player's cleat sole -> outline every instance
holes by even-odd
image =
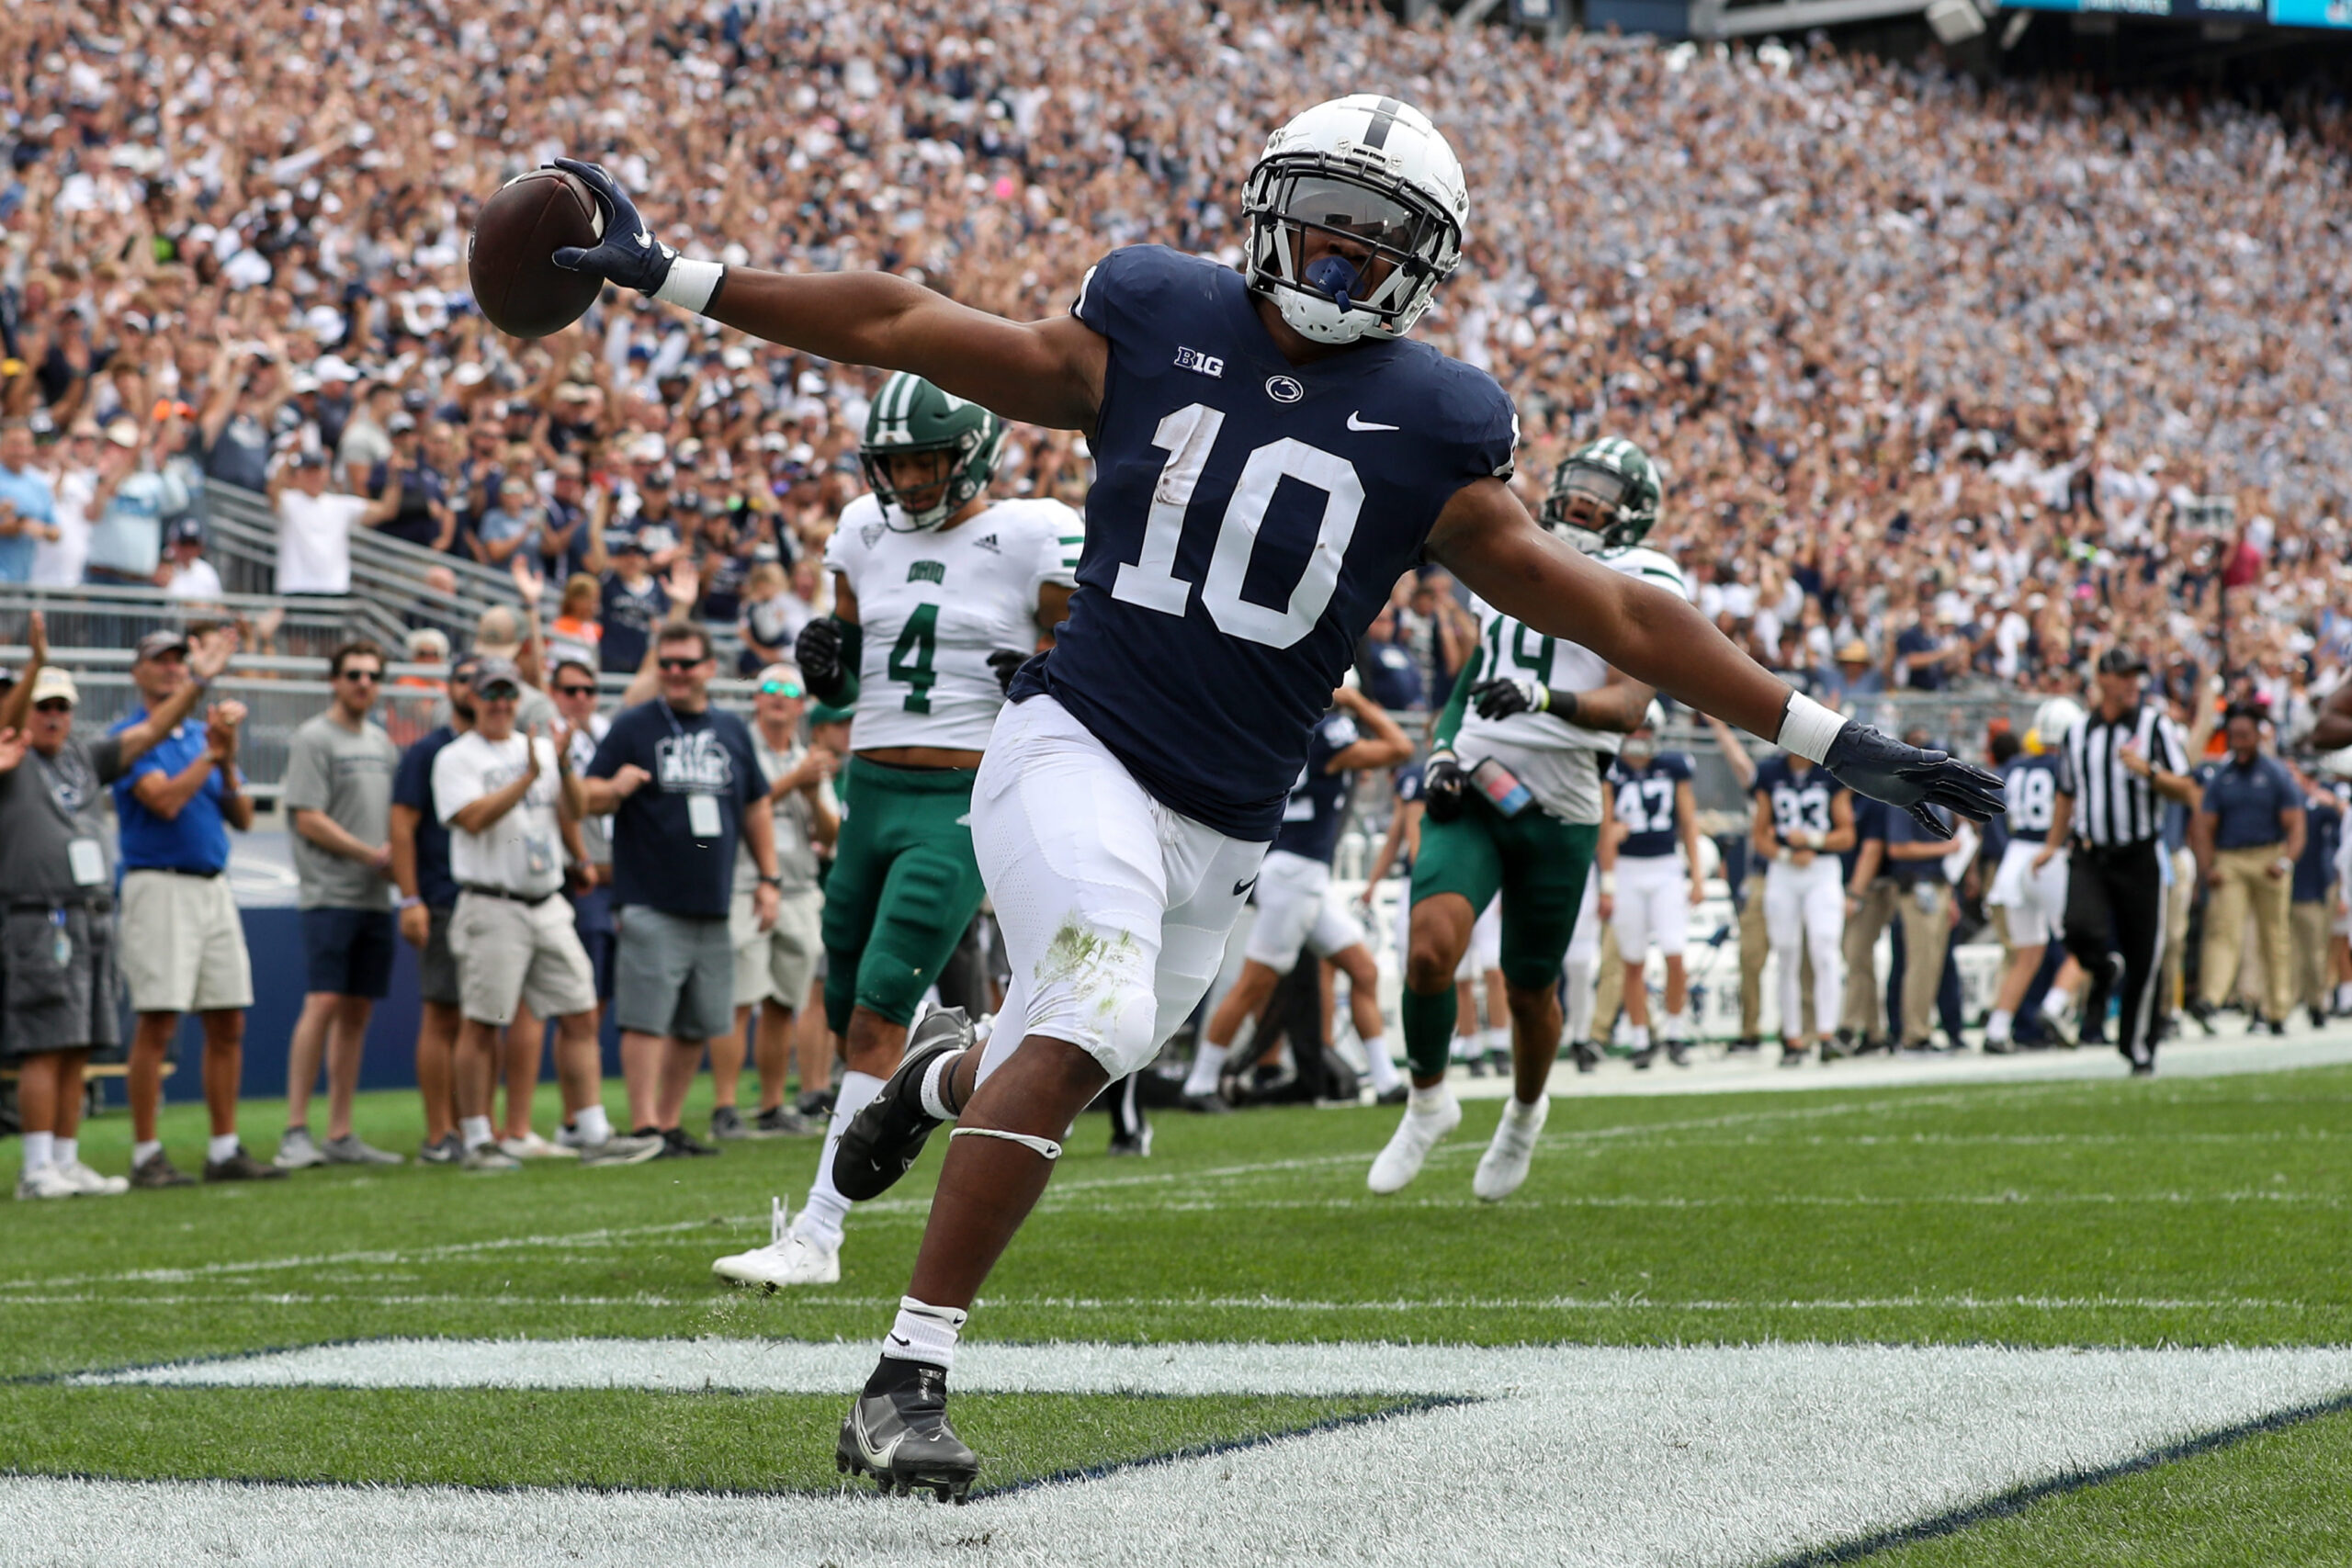
[[[955,1433],[946,1416],[946,1371],[929,1363],[885,1359],[845,1418],[837,1445],[836,1470],[847,1474],[872,1477],[881,1494],[929,1491],[941,1502],[963,1503],[978,1474],[978,1458]]]
[[[1418,1176],[1430,1148],[1458,1127],[1463,1114],[1459,1100],[1447,1089],[1435,1107],[1426,1111],[1409,1103],[1390,1140],[1374,1160],[1367,1176],[1367,1186],[1374,1193],[1387,1194],[1403,1189]]]
[[[1528,1174],[1533,1149],[1548,1115],[1548,1095],[1523,1108],[1515,1099],[1507,1101],[1497,1129],[1473,1176],[1474,1195],[1486,1201],[1501,1201],[1518,1190]]]
[[[876,1098],[861,1110],[842,1134],[835,1152],[832,1173],[836,1189],[852,1201],[869,1201],[892,1187],[917,1160],[931,1133],[942,1122],[922,1108],[922,1087],[932,1066],[944,1056],[961,1053],[974,1043],[974,1031],[962,1009],[940,1009],[927,1014],[910,1033],[902,1061]]]

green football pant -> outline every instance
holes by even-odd
[[[829,1027],[843,1034],[857,1006],[903,1027],[951,956],[985,896],[968,827],[975,771],[899,768],[853,756],[842,770],[844,814],[834,863],[827,878],[821,931],[827,956],[825,1004]]]
[[[1412,904],[1449,892],[1463,897],[1476,913],[1499,894],[1501,900],[1501,966],[1507,985],[1521,990],[1539,990],[1555,984],[1572,936],[1598,841],[1598,825],[1566,823],[1532,806],[1513,818],[1503,818],[1479,796],[1466,798],[1463,815],[1449,824],[1425,819],[1411,881]],[[1408,985],[1401,1010],[1408,1058],[1415,1075],[1428,1078],[1444,1071],[1455,1015],[1454,989],[1450,977],[1442,996],[1418,997]]]

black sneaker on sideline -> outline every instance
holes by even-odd
[[[1407,1104],[1409,1100],[1410,1088],[1408,1082],[1401,1081],[1376,1096],[1374,1103],[1380,1106],[1399,1106]]]
[[[1231,1113],[1234,1109],[1217,1091],[1205,1094],[1187,1093],[1182,1096],[1181,1104],[1185,1111],[1194,1113],[1218,1115]]]
[[[1589,1041],[1578,1041],[1571,1043],[1568,1048],[1568,1055],[1575,1064],[1577,1073],[1588,1074],[1596,1071],[1602,1059],[1602,1052]]]
[[[834,1156],[832,1175],[837,1190],[853,1202],[868,1201],[888,1190],[912,1167],[940,1120],[925,1112],[921,1100],[922,1083],[935,1061],[972,1047],[976,1035],[962,1009],[940,1009],[926,1015],[910,1035],[901,1063],[874,1099],[857,1113],[841,1137]]]
[[[206,1160],[203,1178],[206,1182],[286,1179],[288,1171],[252,1157],[240,1144],[229,1158],[218,1161]]]
[[[133,1189],[154,1190],[194,1185],[196,1181],[175,1166],[161,1150],[135,1167],[130,1173],[130,1184]]]
[[[1810,1054],[1808,1047],[1799,1044],[1791,1044],[1784,1042],[1781,1047],[1781,1055],[1777,1065],[1782,1067],[1800,1067],[1805,1065]]]
[[[1630,1058],[1631,1064],[1635,1070],[1647,1070],[1653,1066],[1664,1049],[1663,1042],[1654,1041],[1633,1053]]]
[[[1112,1157],[1148,1157],[1150,1150],[1151,1130],[1148,1122],[1130,1134],[1114,1134],[1109,1144],[1107,1153]]]
[[[820,1123],[829,1122],[835,1105],[836,1096],[834,1089],[827,1089],[802,1093],[795,1106],[803,1119]]]
[[[1726,1049],[1731,1054],[1754,1053],[1760,1051],[1762,1042],[1757,1037],[1742,1037],[1732,1042]]]
[[[946,1371],[928,1363],[884,1359],[844,1419],[837,1445],[837,1469],[843,1473],[871,1475],[882,1494],[931,1490],[938,1500],[962,1503],[978,1475],[978,1457],[955,1433],[946,1417]]]
[[[709,1137],[712,1142],[742,1139],[748,1135],[739,1110],[732,1106],[718,1106],[712,1109],[709,1125]]]
[[[794,1108],[779,1105],[757,1114],[745,1135],[755,1138],[768,1138],[807,1136],[820,1133],[831,1117],[829,1109],[821,1118],[813,1119]]]
[[[653,1158],[662,1159],[688,1157],[715,1156],[722,1153],[719,1149],[695,1138],[681,1127],[663,1130],[650,1128],[637,1129],[637,1136],[656,1136],[662,1139],[664,1147]]]
[[[1667,1041],[1665,1046],[1669,1062],[1679,1067],[1687,1067],[1691,1065],[1690,1045],[1687,1041]]]

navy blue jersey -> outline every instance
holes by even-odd
[[[1835,827],[1831,803],[1837,795],[1847,793],[1844,787],[1817,765],[1807,769],[1801,779],[1796,774],[1786,753],[1777,753],[1759,763],[1749,793],[1765,796],[1770,802],[1777,837],[1786,844],[1796,832],[1831,832]]]
[[[1631,766],[1621,757],[1612,760],[1606,775],[1614,791],[1614,818],[1627,831],[1617,851],[1620,857],[1651,858],[1673,855],[1680,836],[1678,785],[1693,778],[1692,760],[1681,752],[1657,752],[1641,767]]]
[[[1310,733],[1306,759],[1283,808],[1281,825],[1271,848],[1329,863],[1333,856],[1351,781],[1348,773],[1329,772],[1332,760],[1361,738],[1355,720],[1350,714],[1335,709],[1318,720]]]
[[[2344,813],[2334,795],[2316,791],[2305,800],[2307,829],[2304,852],[2293,869],[2291,900],[2299,904],[2324,900],[2335,875],[2335,858],[2340,846]]]
[[[1414,340],[1373,341],[1301,367],[1285,362],[1260,319],[1239,273],[1160,246],[1114,251],[1089,272],[1072,313],[1109,341],[1078,589],[1053,650],[1023,667],[1012,688],[1014,700],[1052,694],[1164,805],[1239,840],[1271,840],[1280,824],[1314,725],[1351,663],[1354,649],[1448,501],[1465,483],[1510,472],[1517,424],[1509,398],[1490,377]]]
[[[2010,839],[2035,843],[2045,843],[2052,826],[2060,770],[2060,757],[2055,753],[2035,755],[2020,754],[2011,759],[2001,770],[2007,801],[2006,824]]]

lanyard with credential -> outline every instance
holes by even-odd
[[[690,834],[700,842],[722,838],[723,829],[717,795],[689,786],[684,792]],[[664,697],[656,698],[678,744],[680,763],[684,765],[688,735]],[[661,781],[663,788],[667,788],[667,781]]]

